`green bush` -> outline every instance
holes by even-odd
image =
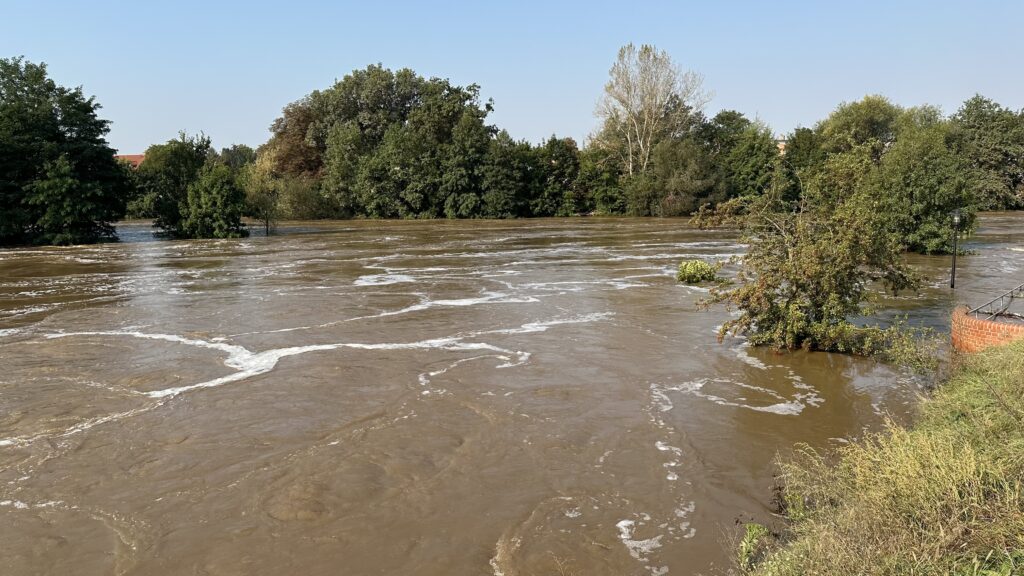
[[[717,273],[721,267],[720,263],[711,264],[700,260],[685,260],[679,264],[677,275],[677,280],[687,284],[698,284],[704,282],[710,282],[717,280]]]

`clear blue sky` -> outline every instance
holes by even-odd
[[[129,2],[28,0],[4,3],[0,28],[0,56],[23,55],[31,61],[45,61],[58,83],[80,85],[103,105],[102,115],[114,122],[108,140],[123,153],[142,152],[149,144],[173,138],[179,130],[206,132],[218,148],[235,143],[258,145],[268,138],[268,127],[284,105],[367,64],[379,62],[390,68],[411,67],[422,75],[446,77],[460,84],[477,83],[497,107],[490,120],[519,138],[537,141],[553,133],[584,139],[596,126],[593,111],[618,48],[625,43],[652,43],[669,52],[680,65],[705,75],[705,87],[715,93],[708,112],[730,107],[767,122],[778,134],[816,122],[840,102],[879,92],[904,105],[931,103],[950,113],[977,91],[1015,109],[1024,107],[1023,2],[1012,1],[714,2],[503,2],[480,0],[473,2],[315,2],[306,0],[230,2]]]

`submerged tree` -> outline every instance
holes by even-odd
[[[900,237],[892,231],[870,196],[859,191],[860,179],[856,164],[860,160],[843,155],[827,168],[833,177],[824,176],[811,186],[829,183],[829,189],[816,189],[797,202],[786,202],[777,189],[761,196],[740,198],[732,202],[745,208],[735,218],[743,227],[743,236],[751,247],[741,259],[742,266],[735,286],[715,291],[712,301],[728,303],[739,308],[740,316],[725,323],[719,335],[734,333],[747,335],[752,343],[782,349],[804,348],[814,350],[872,353],[891,335],[879,329],[856,327],[850,319],[866,313],[865,303],[871,283],[879,282],[893,291],[916,287],[916,277],[903,261],[903,247]],[[870,158],[870,147],[861,147],[860,156]]]
[[[210,161],[201,171],[196,181],[189,185],[187,193],[187,200],[180,225],[180,236],[192,238],[235,238],[247,236],[248,232],[244,227],[241,220],[245,206],[244,192],[237,188],[234,175],[227,165]]]
[[[274,175],[271,166],[271,158],[265,155],[257,158],[255,162],[248,164],[242,168],[236,180],[245,195],[246,215],[256,219],[264,224],[265,235],[269,236],[273,226],[280,217],[281,211],[281,180]]]
[[[140,186],[141,202],[152,207],[155,225],[171,236],[185,236],[182,226],[182,221],[188,210],[188,189],[199,177],[201,171],[212,155],[211,140],[204,135],[188,136],[182,131],[177,139],[171,140],[163,144],[152,145],[146,150],[145,158],[138,168],[137,175]]]
[[[97,117],[100,106],[93,98],[86,98],[80,88],[70,89],[58,85],[47,76],[46,66],[15,59],[0,59],[0,215],[0,244],[64,244],[85,243],[116,238],[111,222],[123,216],[130,187],[127,172],[115,160],[105,139],[110,123]]]

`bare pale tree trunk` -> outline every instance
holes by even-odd
[[[664,138],[682,127],[691,114],[701,109],[707,103],[708,95],[701,89],[703,78],[695,72],[681,70],[667,53],[649,45],[638,48],[630,44],[620,49],[617,60],[609,72],[610,77],[596,112],[603,121],[603,127],[595,139],[598,144],[619,153],[628,175],[647,170],[654,147]]]

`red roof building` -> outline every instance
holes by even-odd
[[[127,162],[132,165],[133,168],[137,168],[141,164],[144,159],[145,155],[143,154],[130,154],[128,155],[115,155],[115,159]]]

